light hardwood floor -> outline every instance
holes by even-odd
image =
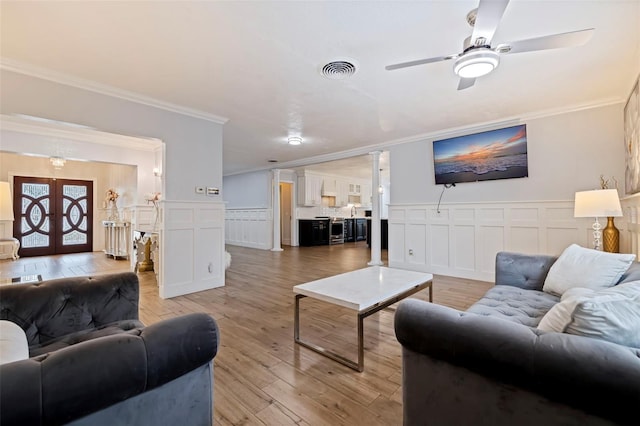
[[[293,343],[293,285],[365,267],[371,255],[364,243],[350,244],[304,248],[286,247],[282,253],[230,246],[226,247],[232,255],[232,267],[227,270],[225,287],[165,300],[160,299],[153,272],[140,273],[141,288],[140,317],[147,324],[190,312],[205,312],[217,319],[221,333],[220,349],[215,359],[214,420],[217,425],[402,425],[401,348],[395,337],[393,326],[394,306],[365,319],[365,372],[359,373]],[[356,317],[353,311],[306,298],[301,301],[301,333],[304,337],[352,358],[356,356]],[[129,261],[111,259],[100,253],[80,254],[20,259],[16,261],[0,261],[0,276],[5,277],[39,273],[46,279],[78,275],[98,274],[129,270]],[[489,283],[438,276],[434,279],[434,302],[463,310],[476,301],[490,287]],[[413,296],[427,301],[428,294],[425,290]],[[386,263],[386,250],[382,256]]]

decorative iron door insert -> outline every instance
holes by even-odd
[[[93,217],[92,212],[93,196],[92,192],[93,184],[89,181],[44,178],[14,177],[14,184],[14,235],[21,241],[20,256],[31,256],[92,251],[92,230]]]

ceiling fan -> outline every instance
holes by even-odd
[[[500,56],[505,54],[518,53],[584,45],[591,37],[594,32],[593,28],[570,32],[550,35],[498,44],[495,48],[491,46],[491,42],[508,4],[510,0],[480,0],[478,8],[471,11],[467,16],[467,21],[473,28],[472,35],[464,41],[463,49],[461,53],[411,61],[386,66],[385,70],[392,70],[454,59],[454,72],[461,78],[457,90],[462,90],[473,86],[477,78],[493,71],[499,64]]]

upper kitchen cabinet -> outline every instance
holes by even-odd
[[[349,184],[347,180],[343,180],[337,179],[337,191],[336,204],[343,207],[349,205],[349,196],[348,192],[349,188]]]
[[[302,206],[320,206],[322,202],[323,177],[305,172],[304,174],[299,176],[298,179],[297,192],[298,204]]]
[[[333,197],[337,196],[337,179],[330,177],[324,177],[323,180],[322,192],[322,196],[333,196]]]
[[[329,206],[334,207],[345,207],[348,203],[348,189],[349,185],[346,180],[338,177],[330,176],[324,176],[323,180],[322,197],[332,197]]]
[[[370,207],[372,204],[372,186],[369,184],[361,184],[361,196],[360,194],[361,201],[361,205],[364,207]]]

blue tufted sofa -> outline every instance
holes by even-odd
[[[213,416],[213,359],[217,352],[219,333],[216,321],[207,314],[192,314],[165,320],[146,327],[138,320],[139,285],[137,276],[131,272],[92,277],[77,277],[46,281],[41,283],[0,286],[0,320],[8,320],[20,326],[26,334],[30,358],[0,365],[0,422],[1,426],[54,425],[211,425]]]
[[[627,347],[592,338],[568,334],[539,331],[536,327],[546,312],[560,300],[556,297],[541,291],[549,269],[557,258],[549,256],[534,256],[502,252],[496,256],[496,285],[487,292],[483,298],[464,312],[414,299],[407,299],[398,306],[395,318],[395,333],[402,346],[403,378],[403,413],[405,426],[422,425],[636,425],[640,423],[637,410],[640,405],[640,349]],[[640,280],[640,264],[635,262],[620,279],[620,283]]]

